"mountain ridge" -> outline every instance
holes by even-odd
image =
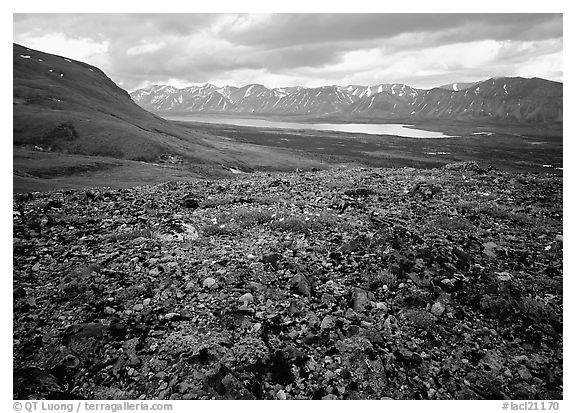
[[[227,85],[222,87],[209,84],[202,86],[191,86],[180,89],[167,85],[158,94],[156,85],[134,91],[130,94],[134,101],[147,110],[159,113],[181,112],[200,113],[233,113],[271,115],[307,115],[321,117],[327,115],[341,115],[347,118],[362,117],[377,120],[409,119],[418,120],[447,119],[459,121],[481,120],[520,123],[552,123],[563,122],[563,83],[537,78],[509,77],[495,77],[482,81],[467,83],[454,83],[428,89],[418,89],[405,84],[385,83],[370,86],[354,85],[340,86],[336,85],[313,87],[289,87],[268,88],[259,84],[251,84],[240,87]],[[220,93],[225,89],[234,91],[230,93]],[[210,90],[206,92],[206,85],[210,85]]]

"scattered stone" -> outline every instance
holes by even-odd
[[[442,186],[430,183],[420,182],[413,186],[408,193],[408,196],[421,198],[423,200],[429,200],[435,196],[442,193]]]
[[[214,278],[210,277],[207,277],[203,282],[203,287],[206,288],[212,289],[216,287],[217,286],[217,282]],[[187,286],[188,288],[188,285]]]
[[[198,200],[194,198],[190,197],[184,199],[184,206],[187,208],[192,209],[196,209],[200,207]]]
[[[13,241],[14,399],[186,399],[431,399],[514,399],[521,396],[541,400],[563,399],[563,286],[562,245],[555,235],[562,234],[562,181],[553,174],[530,174],[493,171],[482,173],[437,169],[332,168],[328,171],[303,171],[296,175],[256,172],[233,179],[169,183],[156,187],[91,190],[94,196],[72,190],[14,195]],[[191,189],[208,200],[192,212],[181,205]],[[428,191],[425,185],[405,196],[419,182],[439,185],[441,192]],[[62,208],[42,209],[52,198],[62,201]],[[193,243],[185,241],[194,239],[196,228],[203,236]],[[267,185],[278,178],[283,185]]]
[[[249,304],[254,302],[254,298],[252,294],[250,293],[246,293],[244,294],[238,298],[238,301],[242,303],[246,306]]]
[[[523,365],[519,367],[518,372],[519,377],[523,380],[527,382],[530,382],[532,379],[532,375],[529,370],[526,366]]]
[[[104,313],[108,315],[110,315],[116,313],[116,310],[114,308],[107,306],[104,309]]]
[[[507,282],[511,281],[513,277],[512,276],[509,272],[497,272],[496,275],[497,275],[497,279],[501,282]]]
[[[322,320],[321,324],[320,326],[321,330],[325,330],[334,328],[335,322],[332,316],[328,315],[326,315]]]
[[[180,314],[175,312],[172,312],[168,313],[163,317],[167,320],[173,320],[180,317]]]
[[[66,345],[71,342],[78,339],[87,338],[102,338],[104,333],[104,325],[100,323],[85,323],[81,324],[77,324],[69,326],[64,334],[63,340],[63,344]]]
[[[445,305],[441,302],[438,301],[433,304],[431,308],[431,313],[438,317],[439,317],[444,313],[445,309]]]
[[[496,257],[496,250],[499,246],[499,245],[491,241],[483,244],[484,249],[483,251],[485,255],[489,257],[494,258]]]
[[[282,257],[282,256],[276,253],[272,253],[274,254],[269,254],[262,257],[262,262],[271,266],[274,270],[278,270],[279,268],[279,264],[278,264]]]
[[[308,280],[305,276],[301,274],[297,274],[291,279],[290,284],[291,289],[293,292],[303,296],[310,296],[311,292],[310,285]]]
[[[370,301],[368,297],[368,293],[364,290],[360,288],[356,287],[352,287],[350,291],[352,304],[352,308],[357,312],[364,312]]]

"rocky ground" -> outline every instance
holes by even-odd
[[[466,163],[433,170],[348,168],[291,174],[254,173],[227,180],[176,183],[116,190],[99,189],[14,195],[14,337],[14,398],[109,399],[563,399],[562,241],[562,176],[542,174],[513,174]]]

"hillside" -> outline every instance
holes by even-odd
[[[182,143],[193,145],[201,144],[201,139],[186,132],[158,117],[143,110],[132,101],[128,93],[118,87],[100,69],[81,62],[33,50],[14,44],[13,51],[13,91],[14,145],[31,144],[52,150],[91,155],[101,155],[131,159],[153,159],[167,151],[181,152]]]
[[[383,121],[396,120],[406,122],[434,120],[511,124],[557,124],[563,121],[563,87],[561,83],[536,78],[504,77],[468,84],[456,83],[427,90],[418,89],[402,84],[382,84],[371,86],[352,85],[344,86],[326,86],[314,88],[277,88],[269,89],[262,85],[248,85],[240,88],[228,86],[221,88],[208,84],[203,86],[179,89],[168,86],[155,86],[134,91],[131,95],[135,102],[148,110],[160,113],[236,113],[267,116],[306,115],[311,119],[327,117],[348,121]],[[222,93],[223,90],[234,90],[230,93]]]
[[[562,177],[543,173],[511,173],[467,163],[432,170],[345,168],[297,174],[250,174],[231,179],[130,188],[55,192],[18,195],[14,200],[14,399],[22,399],[412,399],[563,399]]]
[[[253,145],[240,144],[232,145],[230,139],[206,133],[165,120],[137,106],[127,92],[120,88],[99,69],[85,63],[33,50],[13,44],[13,111],[14,185],[21,190],[41,188],[48,168],[51,176],[68,176],[77,172],[88,172],[99,169],[103,171],[101,178],[105,181],[120,180],[135,167],[148,182],[161,182],[155,176],[175,178],[188,174],[193,177],[227,175],[232,167],[244,169],[260,168],[295,169],[299,167],[312,167],[318,164],[286,151],[273,151]],[[145,161],[146,165],[138,165],[132,162],[118,162],[113,160]],[[108,159],[90,159],[86,157],[104,158]]]

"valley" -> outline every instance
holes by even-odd
[[[476,83],[447,85],[427,91],[397,84],[330,86],[314,88],[294,87],[269,89],[262,85],[216,87],[210,84],[179,89],[166,85],[137,90],[129,94],[120,88],[99,69],[84,63],[14,45],[14,167],[13,190],[19,192],[98,186],[124,187],[136,184],[152,184],[175,180],[214,179],[233,175],[237,171],[285,171],[325,169],[348,163],[361,166],[430,168],[456,161],[473,161],[510,170],[562,174],[562,84],[541,79],[495,78]],[[362,131],[400,124],[448,138],[434,139],[415,139],[388,134],[350,133],[332,130],[309,130],[320,123],[336,125],[328,128],[363,127]],[[170,121],[164,118],[185,118],[190,116],[200,120],[209,116],[226,121],[231,118],[255,122],[281,122],[282,129],[199,122]]]
[[[563,162],[563,142],[561,129],[541,129],[530,127],[505,127],[501,125],[465,125],[447,122],[430,122],[418,125],[419,128],[451,134],[457,137],[426,139],[347,133],[343,132],[262,128],[231,125],[174,121],[175,127],[204,136],[216,152],[237,153],[227,164],[195,163],[183,156],[178,162],[165,161],[163,155],[145,162],[97,156],[62,154],[25,147],[14,147],[14,192],[40,191],[61,188],[104,186],[119,188],[141,184],[153,184],[176,180],[216,179],[233,175],[232,169],[248,173],[256,171],[285,171],[327,169],[345,164],[376,167],[401,167],[432,168],[458,161],[475,161],[484,166],[492,166],[511,171],[562,174]]]

